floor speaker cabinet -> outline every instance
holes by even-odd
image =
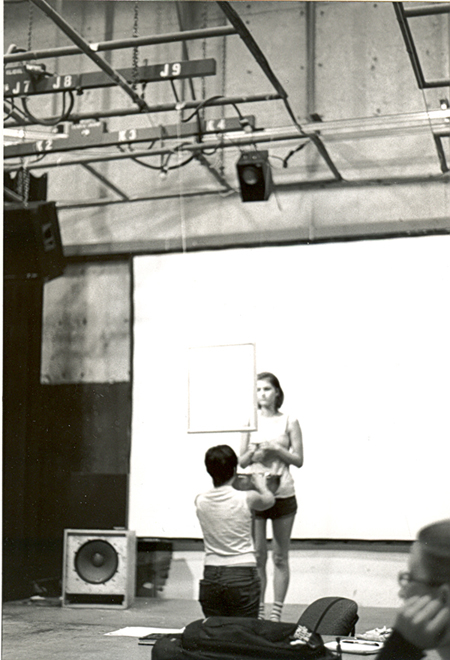
[[[135,592],[136,568],[136,538],[134,530],[101,530],[65,529],[64,536],[63,578],[62,584],[63,607],[117,608],[126,609],[133,603]]]

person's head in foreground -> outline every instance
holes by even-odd
[[[405,639],[421,649],[437,649],[442,658],[450,658],[450,518],[427,525],[420,530],[411,550],[408,563],[409,570],[399,575],[400,590],[399,595],[405,602],[398,615],[395,627]]]
[[[235,475],[238,463],[237,455],[231,447],[227,445],[218,445],[207,450],[205,457],[205,465],[208,473],[212,478],[214,486],[219,487],[231,480]]]

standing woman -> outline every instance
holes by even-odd
[[[274,486],[275,504],[266,511],[255,511],[254,530],[254,537],[258,569],[261,582],[261,595],[259,613],[259,618],[265,618],[264,596],[267,583],[266,567],[268,555],[266,529],[268,519],[272,519],[274,578],[274,601],[270,615],[271,621],[280,621],[283,606],[289,583],[289,554],[290,538],[297,508],[294,481],[289,469],[291,464],[299,469],[303,464],[303,453],[302,434],[298,420],[279,411],[284,399],[284,394],[277,378],[272,373],[264,372],[257,375],[258,431],[242,434],[239,463],[243,469],[251,465],[251,471],[274,475]]]

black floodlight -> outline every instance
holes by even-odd
[[[250,151],[242,153],[236,165],[240,186],[242,202],[259,201],[264,201],[268,199],[272,191],[272,178],[270,166],[268,159],[269,155],[268,151]]]

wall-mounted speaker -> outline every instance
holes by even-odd
[[[268,199],[272,191],[272,177],[270,165],[268,160],[269,156],[268,151],[258,151],[247,151],[242,153],[236,165],[240,185],[241,197],[243,202],[258,201],[264,201]]]
[[[87,530],[65,529],[64,534],[64,549],[62,591],[63,595],[63,607],[129,608],[134,600],[136,573],[136,538],[134,530]]]
[[[44,280],[50,280],[63,274],[65,263],[56,206],[54,202],[34,202],[25,207],[21,205],[13,205],[6,207],[4,215],[4,276],[8,279],[19,279],[40,278]]]

